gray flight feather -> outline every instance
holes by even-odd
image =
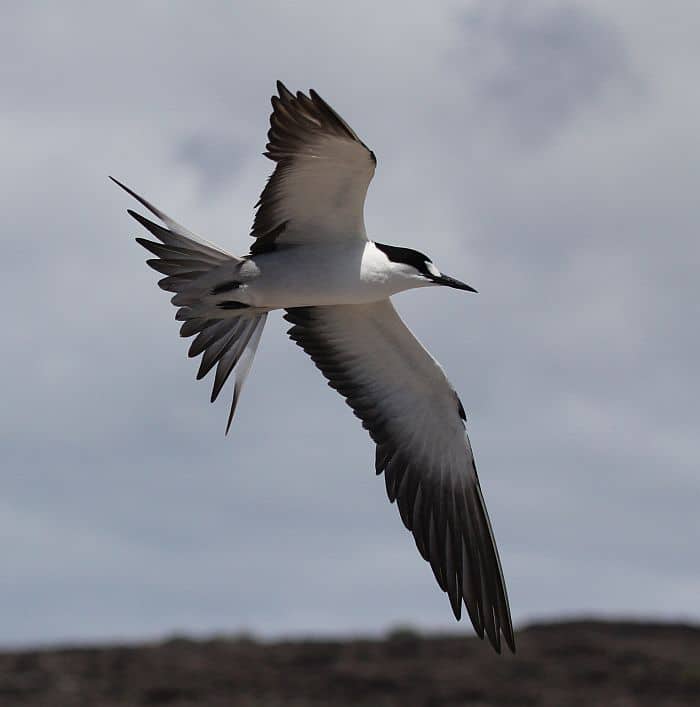
[[[397,503],[403,523],[412,532],[420,554],[429,562],[440,588],[447,593],[455,616],[459,619],[463,602],[479,637],[486,635],[497,652],[501,651],[501,635],[511,650],[515,650],[512,624],[502,570],[463,419],[463,408],[442,370],[402,322],[389,300],[367,305],[347,305],[288,309],[285,318],[293,324],[288,335],[311,356],[312,360],[355,412],[376,444],[376,472],[384,474],[389,500]]]

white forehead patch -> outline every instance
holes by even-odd
[[[426,262],[426,267],[429,272],[435,277],[440,277],[441,275],[440,271],[435,267],[433,263],[429,262]]]

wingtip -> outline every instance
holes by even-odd
[[[516,654],[516,647],[514,634],[511,627],[510,630],[503,632],[503,637],[508,647],[512,654]]]
[[[512,655],[516,653],[516,648],[513,632],[504,631],[501,629],[493,636],[489,634],[479,636],[481,639],[488,638],[488,641],[498,655],[503,654],[503,644],[500,638],[502,638]]]
[[[286,100],[293,97],[293,95],[281,80],[278,79],[276,82],[276,86],[278,94],[280,99]]]
[[[456,620],[461,622],[461,599],[462,598],[458,597],[454,600],[448,593],[448,597],[449,597],[452,610]]]

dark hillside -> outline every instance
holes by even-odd
[[[29,651],[0,653],[0,706],[97,707],[156,705],[175,707],[297,707],[333,705],[339,707],[427,707],[477,705],[616,707],[700,705],[700,628],[681,625],[628,623],[573,622],[532,626],[517,632],[518,654],[498,657],[484,643],[473,638],[421,636],[408,630],[396,631],[384,640],[342,640],[265,643],[242,639],[198,641],[179,639],[153,644]]]

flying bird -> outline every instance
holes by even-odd
[[[445,274],[426,255],[410,248],[384,244],[368,239],[363,214],[365,195],[376,168],[376,157],[351,128],[315,91],[292,93],[279,81],[273,101],[265,156],[277,164],[258,201],[251,234],[255,239],[248,254],[240,258],[193,234],[129,188],[114,180],[161,222],[155,222],[132,210],[127,211],[156,239],[135,239],[155,256],[146,263],[165,277],[157,284],[172,294],[182,337],[193,337],[188,356],[201,356],[197,380],[215,369],[211,399],[213,403],[233,373],[233,393],[227,425],[227,433],[270,310],[282,309],[292,325],[288,332],[353,410],[376,445],[376,473],[384,475],[388,498],[397,504],[400,515],[459,620],[463,604],[479,637],[486,635],[497,652],[501,652],[501,635],[510,649],[515,650],[512,623],[503,575],[466,428],[466,417],[462,403],[438,363],[408,329],[392,305],[391,296],[407,289],[442,286],[475,293],[472,287]]]

